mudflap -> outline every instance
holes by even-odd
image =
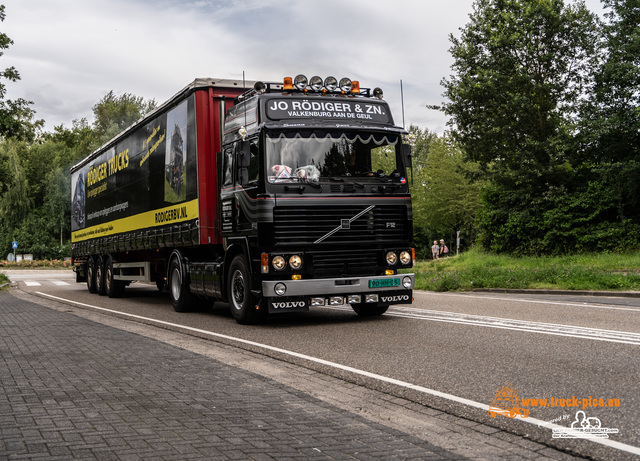
[[[268,312],[270,314],[276,314],[290,312],[305,312],[309,311],[310,299],[309,297],[284,297],[280,298],[267,298]]]

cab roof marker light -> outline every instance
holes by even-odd
[[[285,77],[284,79],[283,90],[287,91],[291,91],[294,89],[293,85],[293,81],[291,77]]]

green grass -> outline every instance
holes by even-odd
[[[463,254],[436,261],[418,262],[412,271],[416,274],[416,289],[434,291],[465,291],[481,288],[589,290],[633,291],[640,290],[640,252],[625,254],[592,254],[558,257],[536,257],[518,258],[509,256],[488,254],[478,250],[472,250]]]

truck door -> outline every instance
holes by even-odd
[[[250,140],[239,140],[225,148],[223,152],[223,175],[222,212],[222,226],[223,232],[238,232],[249,231],[257,228],[257,209],[254,202],[257,193],[259,174],[259,159],[257,137]]]

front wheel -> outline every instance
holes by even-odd
[[[352,304],[351,306],[355,313],[361,316],[379,316],[384,314],[388,309],[389,305],[380,304],[376,303],[361,303],[359,304]]]
[[[187,312],[191,311],[192,297],[181,263],[176,257],[172,261],[169,268],[168,286],[173,307],[176,312]]]
[[[231,312],[235,320],[241,324],[249,324],[256,323],[261,317],[261,311],[258,310],[254,299],[251,294],[251,275],[246,260],[243,255],[238,255],[233,259],[229,268],[228,287],[227,291]]]

